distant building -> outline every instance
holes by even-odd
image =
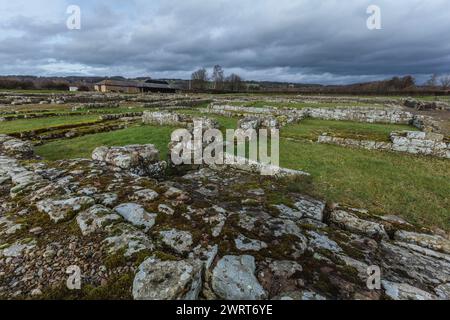
[[[79,91],[79,88],[75,86],[70,86],[69,89],[70,92],[75,92]]]
[[[94,85],[95,91],[102,92],[134,93],[160,92],[161,93],[175,93],[176,89],[171,87],[168,82],[165,81],[153,80],[137,81],[115,80],[104,80]]]

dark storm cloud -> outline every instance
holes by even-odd
[[[450,43],[448,33],[450,29],[450,2],[446,0],[421,0],[375,1],[353,0],[344,1],[330,0],[271,0],[249,1],[195,0],[133,1],[113,3],[109,1],[78,1],[82,11],[82,30],[69,30],[65,27],[67,3],[40,0],[24,11],[10,5],[0,24],[0,74],[26,73],[31,74],[76,74],[105,75],[122,74],[126,76],[180,77],[187,78],[194,69],[204,66],[209,68],[220,63],[227,70],[240,73],[247,79],[334,83],[372,80],[396,75],[413,74],[422,79],[433,73],[450,73]],[[367,8],[371,3],[381,7],[382,30],[367,30]]]

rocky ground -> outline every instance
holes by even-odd
[[[96,161],[87,159],[46,162],[36,158],[29,143],[0,135],[0,298],[9,299],[233,299],[450,299],[450,242],[444,234],[437,235],[394,216],[376,217],[364,210],[341,207],[308,197],[308,176],[274,179],[227,168],[205,168],[176,175],[160,176],[165,164],[157,161],[156,150],[150,146],[97,150]],[[66,287],[68,266],[78,266],[81,270],[81,290],[70,290]],[[381,290],[370,290],[367,286],[369,266],[378,266],[381,270]]]

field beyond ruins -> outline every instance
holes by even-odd
[[[153,94],[149,95],[9,91],[0,93],[0,298],[173,299],[183,298],[222,299],[270,299],[275,298],[362,299],[449,298],[450,290],[450,103],[448,97],[394,97],[281,95],[257,94]],[[278,128],[280,132],[280,166],[290,173],[280,177],[263,177],[250,169],[202,167],[178,168],[169,164],[170,136],[175,129],[188,127],[194,118],[201,118],[221,130],[241,128]],[[365,284],[367,266],[376,264],[389,269],[382,291],[368,291]],[[83,275],[83,290],[71,291],[65,287],[66,267],[79,264]],[[240,274],[254,289],[239,289],[239,283],[227,283],[227,272]]]

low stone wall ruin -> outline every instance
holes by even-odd
[[[307,114],[309,118],[328,120],[340,120],[361,122],[376,123],[410,124],[415,116],[412,113],[394,109],[393,110],[380,108],[360,108],[357,107],[353,108],[311,108],[307,109]]]
[[[208,111],[213,113],[220,112],[231,112],[253,114],[258,114],[282,116],[293,117],[300,120],[307,117],[316,119],[331,120],[339,120],[363,122],[376,123],[387,123],[408,124],[412,122],[415,116],[412,113],[403,111],[397,108],[390,109],[382,108],[352,107],[328,108],[305,108],[301,109],[285,108],[278,108],[268,107],[260,108],[240,106],[220,105],[211,105]]]
[[[409,131],[405,131],[401,132],[394,132],[390,134],[391,142],[382,142],[367,140],[360,140],[348,138],[334,137],[330,135],[324,134],[319,137],[318,142],[321,143],[338,145],[347,147],[362,148],[370,150],[378,150],[402,152],[414,154],[418,154],[450,159],[450,143],[445,143],[443,135],[432,133]]]
[[[183,125],[187,122],[188,118],[182,115],[175,113],[164,111],[155,111],[153,112],[147,111],[143,113],[142,119],[144,124],[164,125],[173,126]]]
[[[298,170],[294,170],[273,165],[268,164],[264,164],[260,162],[250,160],[246,158],[239,157],[224,153],[225,160],[225,164],[221,166],[211,166],[214,168],[232,168],[255,174],[270,176],[277,178],[283,177],[306,176],[310,176],[310,174],[304,171]]]
[[[192,128],[195,120],[195,122],[201,122],[203,130],[210,129],[218,129],[220,126],[216,120],[204,117],[193,117],[189,115],[174,113],[176,112],[160,111],[151,112],[149,111],[145,111],[142,116],[142,120],[144,124],[156,125],[165,126],[176,126],[186,128]]]
[[[265,107],[261,108],[229,105],[218,105],[212,104],[202,112],[218,114],[230,117],[246,117],[248,116],[264,118],[271,117],[277,119],[281,126],[308,118],[327,120],[349,121],[373,123],[409,124],[423,131],[432,132],[440,132],[441,128],[438,122],[434,121],[432,117],[420,115],[414,115],[413,113],[401,110],[397,105],[390,108],[349,107],[329,108],[305,108],[301,109],[285,108]]]
[[[144,114],[141,112],[128,112],[130,113],[111,114],[101,115],[100,118],[102,120],[117,120],[125,118],[137,118],[142,116]]]
[[[391,139],[393,144],[392,149],[393,151],[406,152],[414,154],[419,154],[428,155],[445,158],[450,158],[450,143],[444,142],[444,136],[440,134],[421,132],[393,132],[391,135]]]
[[[441,101],[435,101],[425,102],[416,100],[411,98],[408,98],[403,101],[403,103],[406,107],[413,108],[417,110],[449,110],[450,112],[450,106],[448,103]]]
[[[110,102],[108,103],[93,103],[83,104],[77,105],[72,107],[72,111],[75,111],[89,109],[87,110],[94,109],[107,109],[118,108],[120,107],[120,103],[116,102]]]
[[[92,159],[98,161],[106,163],[141,176],[160,177],[164,176],[167,165],[166,161],[160,161],[160,154],[158,149],[152,144],[146,145],[130,145],[122,147],[109,147],[103,146],[95,149],[92,154]]]
[[[270,129],[274,128],[278,128],[280,127],[280,123],[277,118],[268,116],[267,117],[255,116],[248,116],[239,120],[238,124],[238,128],[245,130],[252,129],[257,130],[263,128]]]

